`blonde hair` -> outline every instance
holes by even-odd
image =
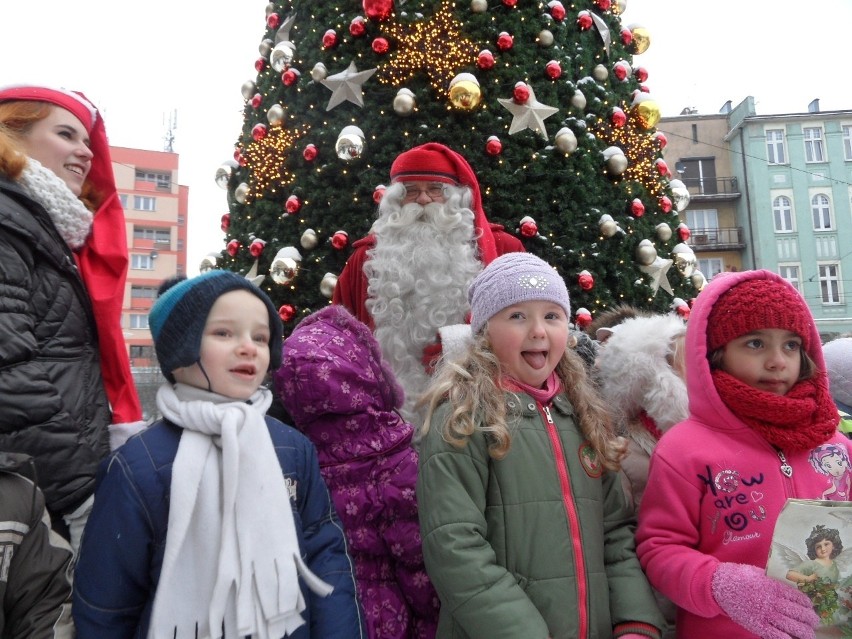
[[[0,103],[0,172],[12,180],[17,180],[28,163],[28,155],[25,148],[24,140],[36,123],[49,117],[54,108],[62,108],[47,102],[28,100],[13,100]],[[89,209],[95,210],[102,199],[87,179],[83,186],[80,198]]]
[[[496,460],[502,459],[509,452],[512,436],[510,422],[516,420],[518,416],[508,414],[504,393],[497,383],[502,377],[501,364],[492,350],[486,329],[477,334],[465,355],[442,361],[419,404],[429,406],[421,432],[423,437],[430,430],[432,417],[439,404],[447,402],[451,410],[442,427],[442,438],[455,447],[462,448],[477,430],[485,434],[489,442],[489,455]],[[562,384],[563,390],[573,406],[580,431],[588,440],[605,467],[611,470],[618,470],[627,450],[627,440],[617,436],[608,411],[587,375],[584,360],[568,347],[554,370]]]

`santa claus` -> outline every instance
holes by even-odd
[[[354,251],[339,277],[332,302],[344,305],[359,319],[373,329],[384,356],[391,365],[406,394],[402,415],[418,427],[422,418],[415,410],[416,401],[428,383],[431,368],[441,349],[438,330],[443,327],[464,323],[468,313],[467,291],[469,283],[486,264],[505,252],[525,251],[520,241],[504,231],[502,226],[488,223],[482,207],[479,186],[472,169],[463,157],[442,144],[427,143],[400,154],[391,166],[391,184],[384,193],[370,235],[354,243]]]

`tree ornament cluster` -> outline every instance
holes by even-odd
[[[578,327],[619,301],[668,312],[674,297],[689,300],[698,292],[695,262],[675,245],[688,247],[689,231],[676,216],[689,204],[689,193],[661,159],[666,137],[654,129],[661,113],[646,84],[652,74],[633,60],[650,46],[650,33],[639,24],[621,24],[627,1],[595,0],[533,2],[521,0],[364,0],[360,3],[306,0],[269,1],[258,21],[259,53],[245,56],[256,72],[238,88],[245,101],[243,126],[232,157],[216,169],[215,181],[227,191],[228,208],[224,247],[214,264],[207,256],[207,267],[257,272],[290,331],[299,320],[328,302],[354,243],[368,233],[388,181],[391,164],[399,153],[424,142],[442,142],[462,154],[475,170],[488,220],[516,234],[530,251],[552,264],[568,283]]]

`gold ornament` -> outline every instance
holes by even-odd
[[[587,102],[586,98],[582,91],[576,90],[570,99],[571,105],[578,109],[582,110],[586,108]]]
[[[302,257],[295,247],[289,246],[279,250],[272,262],[270,268],[270,275],[272,279],[276,284],[283,285],[289,284],[297,276]]]
[[[607,148],[603,152],[604,160],[610,173],[614,175],[622,175],[627,168],[629,162],[620,147],[612,146]]]
[[[274,104],[267,110],[267,119],[270,125],[274,127],[279,126],[283,123],[284,117],[284,111],[283,107],[279,104]]]
[[[658,256],[656,249],[649,239],[642,239],[636,249],[636,260],[642,265],[652,265]]]
[[[355,159],[360,158],[364,148],[364,133],[358,126],[351,125],[345,127],[338,136],[335,147],[337,155],[341,160],[348,161]]]
[[[471,0],[471,11],[475,13],[483,13],[487,11],[488,5],[487,0]]]
[[[328,73],[327,68],[322,62],[317,62],[314,66],[311,71],[311,77],[315,82],[319,82],[327,77]]]
[[[599,220],[600,231],[603,236],[607,238],[613,237],[619,230],[618,224],[614,220],[610,214],[603,214]]]
[[[649,98],[638,100],[634,107],[634,111],[641,126],[647,129],[653,128],[659,121],[661,116],[659,104],[654,100]]]
[[[686,243],[680,243],[673,247],[672,252],[675,265],[679,272],[686,278],[690,278],[695,270],[697,263],[697,257],[691,248]]]
[[[400,88],[393,101],[393,110],[399,115],[406,116],[412,114],[416,106],[416,100],[413,92],[406,88]]]
[[[578,142],[576,136],[572,130],[567,127],[563,127],[556,133],[555,140],[555,145],[558,150],[567,155],[572,153],[578,148]]]
[[[626,9],[627,4],[626,0],[617,0],[612,3],[612,9],[614,14],[619,15],[623,14]]]
[[[463,110],[472,110],[477,107],[481,100],[481,90],[478,79],[472,74],[468,73],[461,73],[454,77],[449,86],[449,98],[452,105],[457,108]]]
[[[554,41],[554,35],[550,30],[544,29],[539,32],[538,38],[537,40],[539,45],[543,47],[548,47],[552,46]]]
[[[699,291],[703,290],[703,289],[706,284],[706,279],[704,274],[697,270],[693,272],[693,273],[690,279],[693,286]]]
[[[602,82],[606,80],[609,74],[608,69],[603,64],[599,64],[594,67],[592,71],[592,75],[597,82]]]
[[[329,299],[332,298],[337,282],[338,278],[334,273],[327,272],[322,279],[320,283],[320,291],[323,296]]]
[[[318,245],[318,238],[317,234],[314,229],[308,227],[303,233],[300,239],[300,243],[303,248],[307,250],[311,250]]]
[[[655,230],[658,238],[663,242],[667,242],[671,239],[673,232],[670,226],[667,223],[663,222],[656,225]]]
[[[628,27],[633,35],[632,44],[634,48],[635,54],[642,54],[649,48],[651,41],[650,32],[646,28],[639,25],[632,25]]]

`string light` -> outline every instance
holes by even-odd
[[[289,185],[295,181],[295,176],[286,169],[285,163],[287,155],[296,141],[307,134],[309,127],[305,126],[300,128],[292,129],[281,127],[272,127],[264,138],[251,142],[243,153],[251,170],[250,174],[249,189],[246,199],[246,203],[262,198],[268,189],[275,192],[275,187]]]

